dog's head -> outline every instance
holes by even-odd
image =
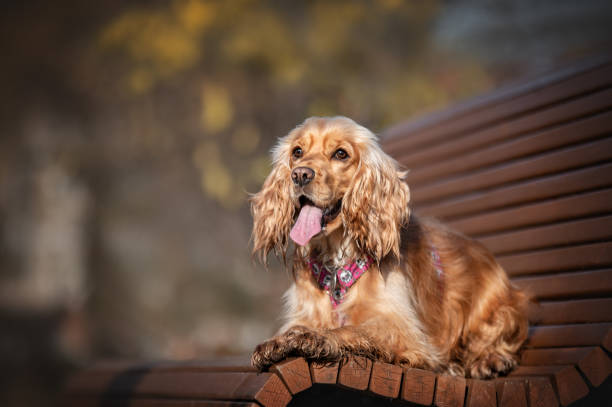
[[[280,140],[273,150],[273,168],[260,191],[251,198],[251,206],[254,222],[253,234],[254,252],[259,252],[264,260],[269,252],[273,250],[278,254],[285,254],[290,236],[297,244],[308,245],[311,239],[317,239],[342,228],[345,236],[353,240],[359,249],[377,259],[381,259],[390,252],[399,257],[399,235],[401,227],[407,222],[410,214],[408,204],[410,196],[408,187],[403,180],[406,173],[399,171],[397,163],[380,149],[375,135],[346,117],[322,118],[314,117],[308,119]]]

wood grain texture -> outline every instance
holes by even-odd
[[[586,297],[590,296],[595,297],[610,296],[612,293],[612,269],[601,269],[579,272],[561,273],[543,276],[532,276],[516,278],[512,279],[513,283],[522,289],[527,291],[536,298],[541,300],[546,299],[566,299]]]
[[[408,368],[404,370],[404,375],[402,387],[402,399],[409,402],[424,405],[431,405],[433,401],[436,379],[436,375],[432,372],[420,369],[412,368]]]
[[[596,347],[589,352],[578,364],[579,369],[583,372],[592,385],[596,387],[600,386],[612,372],[612,361],[604,351],[600,347]]]
[[[497,407],[496,389],[493,381],[489,380],[468,380],[467,383],[468,391],[467,389],[466,407]]]
[[[402,373],[403,369],[399,366],[375,361],[373,364],[371,374],[369,385],[369,390],[374,393],[385,397],[394,398],[398,398],[402,380]]]
[[[444,375],[440,375],[437,379],[437,383],[435,395],[434,405],[440,407],[462,407],[464,404],[464,400],[466,389],[466,378]]]
[[[554,383],[560,403],[565,406],[587,395],[590,390],[574,366],[520,366],[509,375],[515,377],[531,376],[538,377],[549,377]]]
[[[579,373],[574,366],[519,366],[509,375],[513,377],[534,376],[538,377],[547,376],[551,378],[558,393],[560,403],[564,406],[568,405],[579,399],[584,397],[589,393],[589,389]]]
[[[292,398],[291,394],[282,381],[276,374],[272,374],[268,377],[263,376],[264,372],[258,375],[251,375],[237,388],[233,391],[231,399],[236,400],[250,400],[251,398],[266,407],[286,406]]]
[[[313,383],[328,384],[336,384],[338,375],[339,365],[337,362],[333,364],[327,365],[321,365],[311,361],[310,366],[311,378]]]
[[[554,390],[549,378],[540,377],[526,379],[527,387],[527,396],[530,407],[557,407],[559,404],[556,393]]]
[[[581,398],[585,397],[589,392],[588,387],[578,372],[574,367],[567,367],[558,372],[553,376],[559,396],[559,400],[562,405],[566,406]]]
[[[529,336],[525,344],[526,348],[574,347],[575,346],[595,346],[599,345],[609,329],[612,328],[612,323],[592,323],[590,324],[558,325],[552,326],[537,326],[529,328]]]
[[[287,387],[291,394],[295,394],[312,386],[310,371],[308,364],[304,358],[289,358],[272,366],[271,370],[279,375]]]
[[[503,379],[496,382],[496,386],[498,395],[498,407],[527,407],[527,399],[524,380],[516,379],[517,380],[507,379]]]
[[[338,384],[351,388],[359,390],[366,390],[368,387],[372,366],[372,360],[359,356],[349,356],[346,362],[341,364],[338,375]]]

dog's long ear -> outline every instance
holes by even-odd
[[[391,252],[399,259],[400,237],[401,228],[408,222],[410,214],[409,206],[410,194],[408,186],[404,181],[406,173],[399,170],[397,163],[393,159],[383,152],[375,141],[371,140],[366,147],[362,149],[360,167],[352,180],[350,188],[343,198],[342,211],[343,220],[346,231],[350,237],[356,241],[361,250],[379,260]]]
[[[295,208],[290,199],[290,184],[291,180],[287,154],[288,147],[286,140],[282,139],[273,151],[274,167],[264,182],[261,190],[250,198],[252,216],[254,221],[252,234],[253,246],[253,254],[259,254],[261,260],[265,263],[269,254],[273,249],[277,256],[285,257],[288,244],[288,239]]]

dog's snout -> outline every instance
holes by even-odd
[[[293,170],[291,175],[293,183],[302,187],[306,185],[312,181],[315,175],[315,171],[308,167],[298,167]]]

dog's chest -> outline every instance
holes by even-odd
[[[350,320],[349,314],[341,310],[337,309],[333,310],[332,309],[333,322],[334,320],[336,326],[334,327],[342,327],[346,325],[351,325]]]

